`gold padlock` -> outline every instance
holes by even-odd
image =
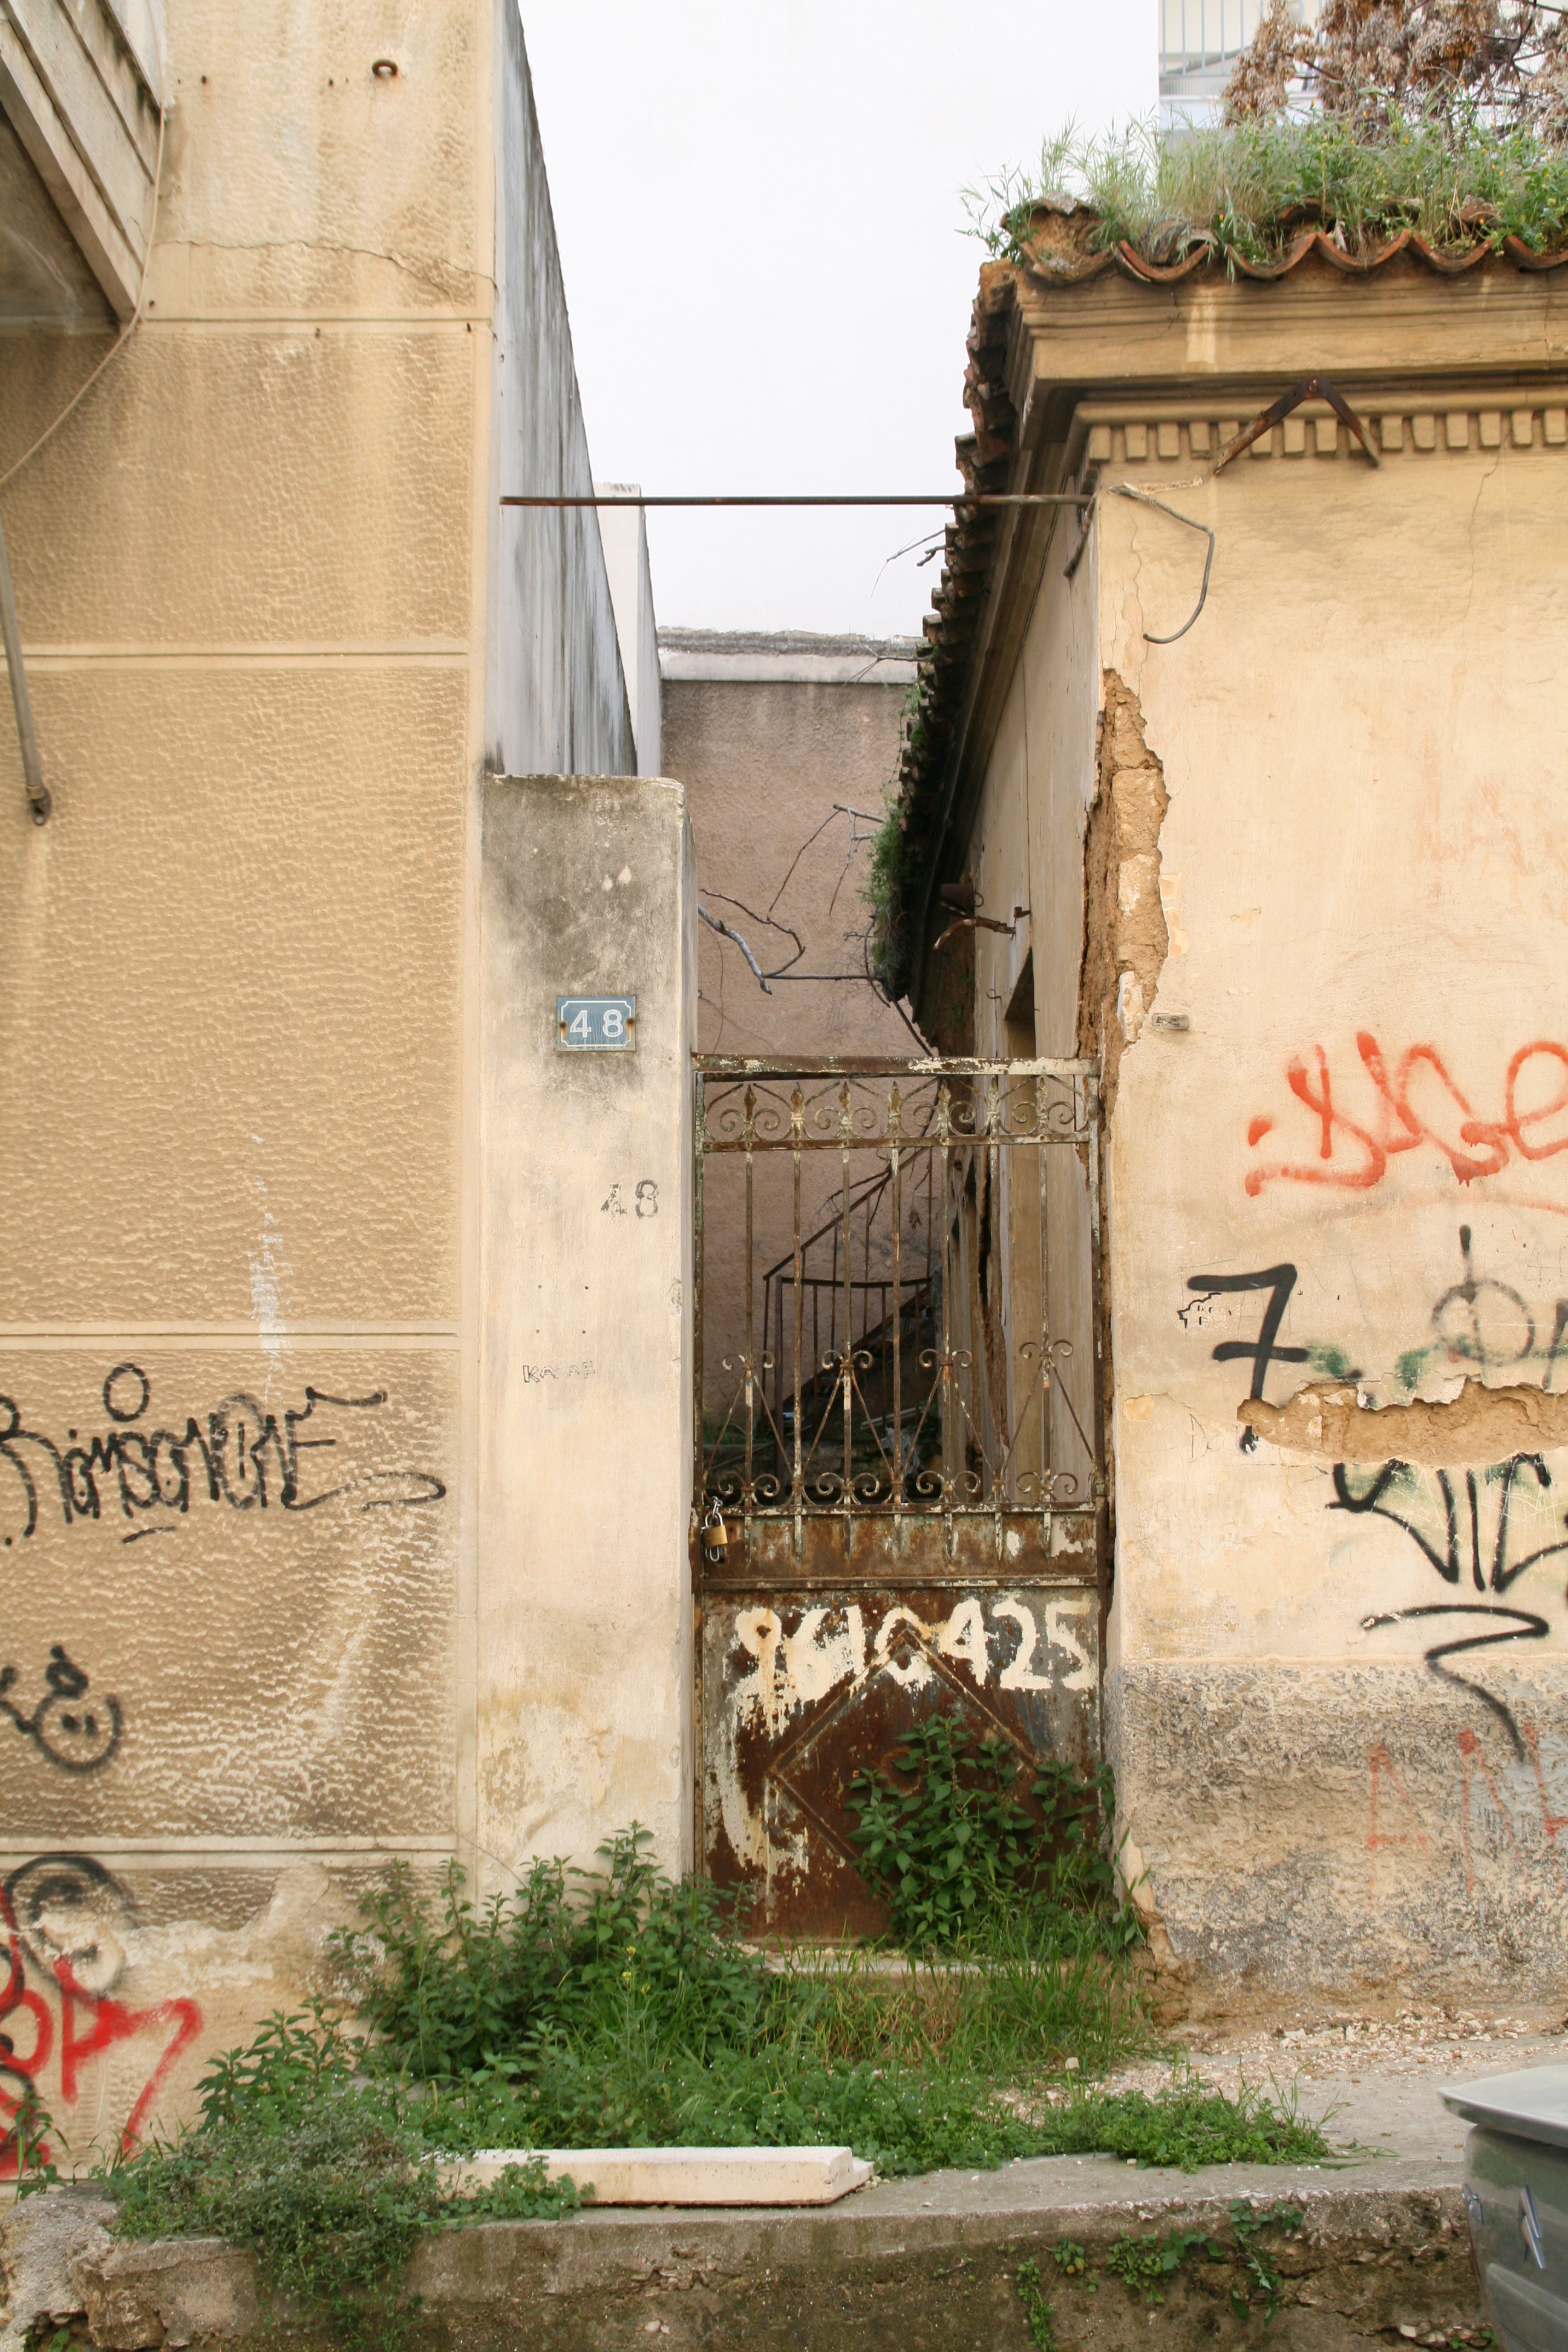
[[[705,1556],[714,1561],[722,1559],[727,1550],[729,1539],[719,1501],[714,1498],[702,1528],[702,1540]]]

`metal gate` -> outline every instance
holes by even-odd
[[[847,1789],[857,1769],[879,1762],[910,1723],[940,1710],[1013,1746],[1026,1767],[1053,1756],[1091,1770],[1100,1752],[1100,1142],[1096,1067],[1087,1061],[763,1062],[703,1055],[696,1061],[696,1463],[691,1550],[697,1622],[698,1853],[714,1880],[749,1894],[753,1932],[826,1936],[877,1928],[884,1915],[858,1875]]]

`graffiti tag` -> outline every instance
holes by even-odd
[[[112,1997],[126,1964],[125,1935],[136,1926],[135,1906],[128,1890],[89,1855],[64,1853],[37,1856],[13,1872],[0,1889],[0,1936],[4,1940],[4,1981],[0,1983],[0,2179],[16,2179],[18,2169],[19,2116],[58,2050],[58,2104],[68,2110],[78,2104],[85,2064],[121,2042],[143,2035],[157,2037],[156,2053],[120,2135],[122,2149],[132,2150],[176,2060],[202,2030],[203,2013],[195,2000],[179,1995],[138,2010]],[[47,2143],[30,2145],[32,2159],[41,2165],[54,2160]],[[45,1982],[43,1991],[29,1980],[29,1966]]]
[[[20,1536],[31,1538],[51,1500],[58,1503],[63,1526],[99,1520],[106,1506],[128,1518],[158,1510],[185,1515],[195,1496],[244,1510],[305,1512],[341,1497],[357,1496],[360,1510],[412,1507],[438,1502],[447,1492],[442,1482],[428,1473],[406,1467],[359,1469],[352,1463],[360,1416],[372,1415],[389,1402],[384,1388],[362,1396],[338,1396],[306,1385],[303,1407],[278,1414],[247,1392],[231,1393],[204,1417],[186,1414],[183,1426],[150,1427],[151,1381],[139,1365],[125,1362],[111,1369],[101,1387],[109,1429],[83,1439],[72,1429],[63,1447],[40,1430],[25,1427],[16,1401],[0,1394],[0,1458],[12,1472],[26,1512]],[[351,1455],[347,1465],[319,1460],[342,1449]],[[160,1530],[149,1526],[122,1538],[131,1543]]]
[[[51,1644],[49,1664],[45,1670],[46,1693],[30,1713],[25,1713],[8,1696],[17,1682],[19,1670],[12,1664],[0,1668],[0,1713],[50,1761],[67,1771],[86,1773],[109,1764],[120,1744],[123,1722],[119,1703],[111,1695],[100,1701],[89,1699],[89,1677],[69,1659],[62,1645]]]
[[[1383,1181],[1393,1158],[1426,1146],[1442,1155],[1461,1185],[1494,1177],[1514,1163],[1546,1161],[1568,1150],[1568,1045],[1539,1039],[1518,1048],[1505,1068],[1500,1117],[1482,1118],[1455,1081],[1435,1045],[1412,1045],[1392,1066],[1375,1035],[1363,1031],[1355,1039],[1363,1076],[1352,1070],[1350,1092],[1337,1083],[1322,1045],[1288,1060],[1285,1076],[1290,1093],[1317,1124],[1316,1155],[1272,1160],[1249,1169],[1244,1180],[1247,1193],[1254,1198],[1270,1182],[1286,1181],[1351,1191],[1370,1190]],[[1247,1125],[1247,1145],[1257,1150],[1279,1126],[1274,1115],[1261,1113]],[[1345,1104],[1360,1094],[1353,1117]]]

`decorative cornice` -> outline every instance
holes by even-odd
[[[1235,282],[1200,256],[1163,273],[1114,254],[984,265],[971,325],[963,396],[976,430],[958,444],[959,464],[971,488],[1031,491],[1073,489],[1092,466],[1205,473],[1226,440],[1296,379],[1325,373],[1375,431],[1378,450],[1410,464],[1436,453],[1568,445],[1568,271],[1549,275],[1568,255],[1542,257],[1479,245],[1456,257],[1402,236],[1370,256],[1348,257],[1315,229],[1298,237],[1275,269],[1243,271]],[[907,725],[897,784],[901,852],[882,948],[882,973],[893,993],[918,996],[928,942],[939,913],[933,891],[955,813],[982,769],[1058,509],[960,511],[947,531],[944,568],[926,621],[916,709]],[[1349,436],[1322,403],[1310,402],[1253,446],[1247,463],[1348,455]]]

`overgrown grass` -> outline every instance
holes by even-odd
[[[351,2341],[392,2341],[401,2335],[409,2309],[403,2273],[418,2237],[446,2220],[535,2218],[574,2210],[580,2200],[573,2182],[547,2183],[542,2161],[513,2168],[476,2199],[457,2199],[443,2189],[418,2102],[394,2078],[365,2079],[357,2070],[364,2052],[320,2004],[310,2013],[269,2018],[248,2048],[223,2054],[210,2065],[200,2087],[198,2120],[191,2129],[109,2167],[106,2181],[117,2196],[126,2234],[144,2238],[216,2235],[253,2250],[260,2260],[264,2288]]]
[[[270,2021],[252,2044],[209,2067],[193,2129],[115,2166],[109,2174],[131,2235],[217,2234],[257,2250],[268,2285],[351,2339],[393,2341],[407,2323],[406,2260],[421,2233],[455,2219],[556,2214],[578,2201],[571,2183],[547,2188],[541,2165],[525,2159],[481,2199],[457,2201],[442,2189],[437,2159],[489,2148],[847,2144],[888,2174],[992,2167],[1012,2157],[1100,2150],[1148,2164],[1300,2160],[1328,2153],[1321,2137],[1276,2098],[1249,2091],[1234,2101],[1183,2077],[1160,2097],[1077,2086],[1153,2042],[1122,1910],[1089,1863],[1044,1872],[1031,1894],[1004,1884],[936,1956],[889,1962],[878,1953],[768,1955],[745,1946],[711,1885],[661,1877],[635,1827],[611,1843],[596,1874],[539,1863],[514,1895],[473,1906],[455,1868],[432,1895],[401,1868],[364,1905],[365,1928],[337,1942],[357,2031],[326,2011]],[[1105,1860],[1097,1799],[1075,1788],[1056,1792],[1087,1849]],[[1016,1827],[1005,1816],[991,1826],[1005,1849]]]
[[[1436,248],[1456,249],[1515,236],[1537,253],[1568,247],[1568,150],[1547,145],[1528,131],[1492,127],[1473,114],[1432,111],[1393,118],[1379,136],[1367,137],[1345,121],[1324,117],[1159,131],[1151,121],[1097,137],[1081,138],[1071,126],[1046,142],[1036,171],[1008,171],[964,195],[972,229],[995,256],[1027,260],[1030,207],[1041,199],[1068,195],[1086,204],[1098,217],[1086,229],[1089,250],[1104,249],[1124,239],[1151,258],[1167,264],[1203,246],[1220,261],[1275,259],[1300,226],[1316,224],[1351,251],[1378,246],[1408,226]]]
[[[848,2143],[889,2172],[995,2162],[1033,2144],[1001,2090],[1062,2074],[1068,2057],[1096,2072],[1149,2043],[1141,1987],[1118,1957],[1125,1934],[1115,1921],[1050,1901],[994,1906],[961,1947],[962,1963],[880,1965],[873,1955],[793,1953],[770,1959],[741,1944],[721,1897],[704,1882],[668,1883],[648,1863],[642,1832],[612,1842],[602,1874],[576,1880],[560,1864],[537,1864],[518,1894],[475,1909],[454,1870],[432,1904],[402,1870],[367,1905],[369,1931],[342,1942],[360,2011],[374,2033],[363,2063],[423,2085],[422,2127],[442,2147]]]

